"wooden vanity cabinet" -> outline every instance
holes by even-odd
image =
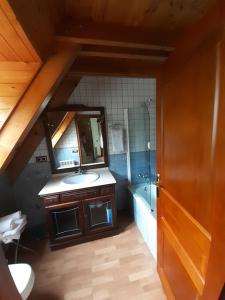
[[[47,220],[47,225],[49,234],[50,246],[53,249],[61,248],[65,246],[99,238],[110,235],[115,234],[117,226],[115,194],[115,184],[107,185],[91,188],[87,188],[54,194],[41,196],[44,204]]]

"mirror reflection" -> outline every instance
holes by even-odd
[[[75,113],[73,112],[52,112],[47,114],[50,121],[49,126],[49,130],[51,134],[51,141],[55,163],[56,169],[72,168],[80,165],[80,160],[78,146],[77,129],[76,131],[75,117],[74,119]]]
[[[99,163],[105,162],[104,161],[103,152],[103,142],[101,126],[101,117],[99,116],[81,115],[77,117],[77,126],[79,134],[80,146],[80,152],[82,164]]]
[[[104,149],[104,145],[106,145],[103,135],[104,116],[101,111],[52,111],[46,113],[47,119],[47,128],[48,132],[47,136],[49,140],[48,143],[51,161],[53,160],[54,171],[88,165],[102,164],[106,163],[106,149]]]

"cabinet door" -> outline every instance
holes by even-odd
[[[106,197],[102,199],[90,200],[83,200],[84,209],[85,221],[86,229],[87,233],[102,231],[112,228],[114,225],[114,216],[113,203],[114,199],[111,197]]]
[[[48,221],[50,229],[51,237],[51,241],[55,242],[59,242],[61,240],[71,239],[82,236],[83,234],[83,211],[81,202],[77,202],[79,203],[75,203],[65,206],[57,207],[53,207],[48,209]]]

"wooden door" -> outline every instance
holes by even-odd
[[[158,203],[158,269],[164,288],[169,299],[184,300],[193,300],[197,299],[218,300],[225,280],[225,162],[225,43],[221,35],[221,40],[206,39],[198,46],[180,66],[173,66],[170,61],[171,74],[166,67],[158,83],[158,133],[158,170],[161,179]],[[172,60],[176,65],[176,54]]]

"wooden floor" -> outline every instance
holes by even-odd
[[[32,264],[36,275],[36,279],[35,286],[29,300],[72,300],[76,299],[89,300],[121,300],[125,299],[134,300],[165,300],[166,298],[163,292],[159,278],[156,271],[156,264],[134,223],[125,222],[123,225],[123,231],[117,236],[106,238],[51,252],[48,247],[47,243],[42,241],[38,246],[38,254],[29,259],[30,256],[26,258],[27,262]],[[19,262],[23,261],[22,257]]]

